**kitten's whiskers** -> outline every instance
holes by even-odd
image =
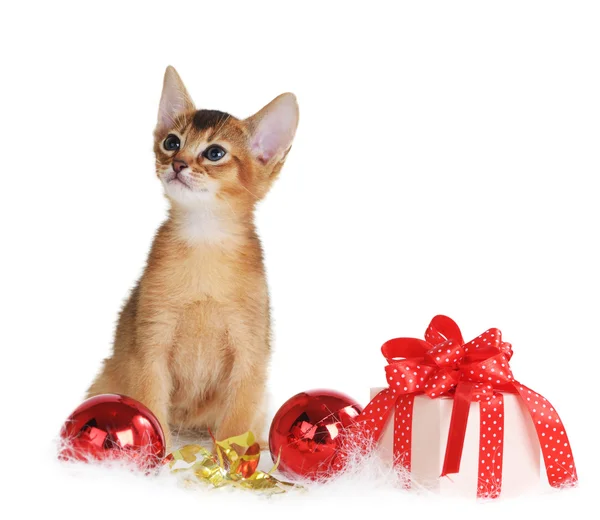
[[[242,184],[240,182],[241,187],[247,191],[250,194],[257,200],[259,200],[259,197],[255,194],[252,192]]]

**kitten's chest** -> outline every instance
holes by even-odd
[[[189,304],[201,301],[213,300],[223,302],[231,298],[238,284],[239,274],[235,259],[220,251],[214,251],[209,248],[193,252],[181,261],[173,265],[170,276],[174,292],[180,296],[182,303]]]
[[[228,340],[228,331],[229,313],[224,305],[210,298],[201,301],[191,302],[183,307],[179,316],[175,338],[170,358],[170,369],[174,384],[173,403],[180,406],[186,406],[193,400],[202,396],[203,400],[216,392],[220,383],[230,372],[233,359]]]
[[[229,238],[229,230],[225,221],[221,218],[217,218],[213,212],[201,209],[197,211],[191,211],[185,214],[179,222],[176,232],[179,238],[190,244],[204,244],[208,245],[217,244]]]

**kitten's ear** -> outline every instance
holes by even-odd
[[[195,109],[194,104],[176,70],[172,66],[168,66],[165,72],[162,92],[159,107],[157,123],[157,130],[171,128],[178,115]]]
[[[255,157],[264,164],[274,160],[279,160],[284,157],[291,146],[298,123],[299,111],[296,97],[291,93],[286,93],[277,97],[257,113],[246,120],[251,131],[250,148]]]

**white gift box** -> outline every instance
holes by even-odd
[[[471,403],[459,473],[441,477],[453,404],[452,398],[442,398],[432,399],[424,395],[419,395],[414,397],[412,432],[411,473],[412,488],[417,490],[423,488],[447,495],[475,498],[477,496],[480,428],[480,412],[479,403]],[[504,394],[504,429],[501,498],[507,498],[540,488],[540,446],[533,423],[526,407],[517,395]],[[393,462],[393,438],[394,416],[392,412],[377,446],[383,460]],[[384,388],[371,388],[371,400],[375,397]]]

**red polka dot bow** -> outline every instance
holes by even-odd
[[[502,341],[501,332],[493,327],[470,342],[464,343],[459,327],[448,317],[439,315],[433,318],[425,334],[426,341],[414,338],[399,338],[390,340],[382,346],[382,353],[387,360],[386,373],[388,386],[373,399],[358,418],[360,428],[377,442],[393,410],[394,412],[394,461],[410,470],[411,458],[411,437],[414,396],[424,394],[432,398],[453,397],[453,406],[442,472],[442,476],[459,472],[465,434],[471,402],[480,402],[480,452],[478,496],[496,498],[501,492],[504,409],[502,392],[515,393],[521,396],[529,411],[539,439],[550,484],[555,487],[576,482],[577,478],[571,450],[564,427],[557,413],[546,399],[515,380],[508,364],[512,356],[511,344]],[[484,456],[494,454],[495,465],[490,465]],[[489,482],[496,482],[495,486],[485,485]]]

